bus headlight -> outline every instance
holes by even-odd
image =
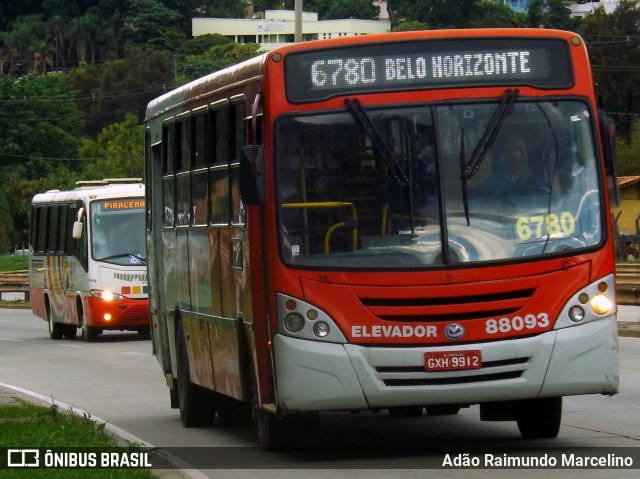
[[[306,302],[296,298],[282,294],[277,294],[277,300],[278,322],[278,333],[284,335],[306,340],[330,342],[335,343],[346,343],[346,339],[332,318],[326,313],[320,309]]]
[[[569,299],[558,317],[554,327],[556,330],[569,327],[573,327],[606,318],[609,318],[616,313],[615,294],[615,284],[614,275],[611,274],[591,283],[577,291]]]
[[[313,331],[316,336],[320,338],[324,338],[325,337],[330,333],[330,329],[329,325],[325,322],[321,321],[316,323],[313,327]]]
[[[289,313],[284,319],[284,326],[286,330],[292,333],[299,333],[304,327],[305,323],[304,319],[300,314],[296,313]]]
[[[579,322],[583,320],[585,316],[585,312],[583,308],[580,306],[574,306],[570,308],[569,312],[569,316],[571,320],[575,322]]]
[[[119,301],[125,298],[123,296],[113,292],[109,290],[97,290],[93,289],[95,290],[90,290],[90,294],[94,297],[108,302],[113,301]]]
[[[598,294],[592,298],[591,303],[591,307],[595,313],[600,315],[604,315],[610,312],[613,308],[613,304],[611,300],[604,294]]]

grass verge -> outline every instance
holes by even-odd
[[[87,415],[80,416],[71,411],[67,413],[60,412],[56,406],[44,407],[32,405],[17,398],[10,403],[0,406],[0,447],[21,448],[68,448],[73,451],[82,448],[112,448],[120,446],[116,440],[105,431],[105,425],[96,423]],[[149,469],[28,469],[20,469],[3,469],[0,474],[3,479],[44,478],[69,479],[89,477],[99,479],[105,478],[114,479],[151,479],[156,478]],[[135,448],[136,444],[130,444],[129,448]]]

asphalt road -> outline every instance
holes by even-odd
[[[328,413],[322,415],[320,428],[315,436],[306,438],[306,443],[316,446],[312,455],[297,453],[266,453],[257,448],[250,427],[220,427],[186,429],[181,426],[178,412],[169,408],[169,394],[159,367],[152,354],[150,341],[141,339],[135,334],[117,332],[104,334],[97,343],[86,343],[79,339],[55,341],[49,340],[46,324],[26,310],[0,310],[0,381],[64,403],[97,417],[145,442],[168,450],[186,460],[200,461],[203,453],[210,458],[199,464],[200,470],[188,469],[188,476],[224,478],[343,477],[345,468],[351,469],[348,475],[370,479],[402,477],[470,477],[515,478],[522,474],[510,469],[423,469],[443,460],[442,451],[455,451],[462,447],[477,450],[515,451],[523,446],[538,451],[555,450],[552,448],[629,448],[640,452],[640,399],[640,339],[622,337],[620,355],[621,393],[613,397],[587,396],[565,398],[563,421],[559,437],[555,440],[521,441],[515,422],[480,422],[477,407],[465,408],[457,416],[441,417],[393,418],[384,413]],[[527,477],[594,478],[640,478],[640,470],[590,469],[580,470],[526,470]],[[640,323],[640,307],[621,307],[619,319],[625,323]],[[367,449],[352,448],[356,444]]]

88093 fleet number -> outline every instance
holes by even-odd
[[[488,319],[485,324],[485,330],[487,334],[509,333],[515,331],[517,332],[527,330],[531,330],[539,328],[547,328],[550,324],[548,313],[543,312],[536,315],[532,314],[521,316],[505,317],[497,319]]]

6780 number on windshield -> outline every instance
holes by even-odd
[[[528,217],[521,217],[516,220],[516,233],[519,239],[525,241],[534,238],[542,238],[548,236],[555,235],[563,233],[569,235],[575,231],[575,217],[569,212],[565,211],[559,215],[555,214],[539,215]]]

